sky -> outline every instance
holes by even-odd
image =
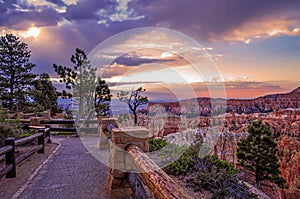
[[[131,89],[137,86],[142,86],[146,88],[148,96],[152,99],[164,99],[202,97],[251,98],[271,93],[281,93],[288,92],[300,86],[300,0],[294,0],[183,0],[12,0],[6,1],[0,0],[0,36],[10,33],[18,36],[20,40],[28,44],[31,51],[31,61],[37,65],[33,72],[40,73],[45,72],[50,74],[55,84],[58,78],[52,67],[53,63],[71,66],[70,58],[77,48],[83,49],[98,69],[98,75],[107,81],[114,92],[124,89]]]

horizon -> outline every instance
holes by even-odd
[[[212,99],[232,100],[251,100],[263,97],[270,95],[283,94],[287,94],[299,89],[300,89],[300,86],[288,92],[278,93],[272,93],[265,95],[259,96],[254,98],[210,98]],[[148,104],[152,102],[153,103],[174,103],[179,102],[178,99],[174,98],[172,99],[149,99]],[[58,100],[58,105],[71,105],[72,98],[66,98],[58,97],[57,102]],[[126,104],[127,103],[122,102],[118,99],[116,98],[112,98],[110,103],[113,103],[113,101],[118,102],[126,107],[125,109],[129,109],[128,108]],[[187,100],[192,99],[194,98],[186,98],[181,100]],[[202,96],[204,97],[197,97],[200,98],[209,98],[211,97]],[[63,101],[68,102],[68,104],[64,103],[62,103]],[[142,108],[144,107],[143,105]]]

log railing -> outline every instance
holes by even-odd
[[[108,177],[109,197],[113,199],[118,199],[131,197],[145,199],[151,198],[164,199],[187,199],[192,198],[180,187],[160,168],[148,157],[149,148],[148,137],[151,135],[148,130],[141,127],[118,128],[118,126],[112,118],[105,118],[100,121],[99,119],[100,128],[100,150],[102,147],[101,136],[110,137],[111,143],[109,144],[110,148],[109,167]]]
[[[72,125],[75,127],[67,127],[69,128],[63,127],[55,127],[51,126],[50,129],[51,131],[68,132],[77,132],[75,125],[75,121],[73,120],[68,120],[52,119],[50,120],[42,120],[41,119],[40,124],[55,125],[59,125],[63,124],[68,125]],[[90,127],[90,124],[97,124],[98,122],[98,120],[79,120],[79,123],[84,123],[86,127],[82,127],[79,129],[81,133],[84,132],[93,133],[97,134],[98,130],[98,128],[96,127]]]
[[[74,120],[64,120],[57,119],[53,120],[41,120],[40,123],[42,125],[49,125],[51,131],[54,132],[52,131],[67,132],[76,132],[76,128],[75,128],[74,124],[75,124]],[[73,125],[74,127],[56,127],[58,126],[53,127],[52,125]]]
[[[40,117],[33,117],[29,119],[23,119],[19,120],[22,124],[24,130],[27,129],[38,129],[48,125],[50,129],[50,131],[55,132],[69,132],[80,133],[76,131],[79,130],[81,134],[82,133],[87,134],[98,134],[98,130],[97,123],[98,125],[98,120],[80,120],[78,121],[81,127],[76,129],[75,125],[75,121],[71,119],[47,119]],[[62,127],[59,125],[66,125],[69,127]],[[96,126],[96,127],[93,126],[97,125]]]
[[[126,150],[131,158],[132,158],[134,163],[137,170],[138,175],[143,182],[151,191],[155,198],[160,199],[187,199],[192,198],[181,188],[160,168],[138,147],[134,144],[129,144],[126,148]]]
[[[16,165],[17,165],[33,154],[37,152],[40,153],[44,153],[45,151],[45,143],[51,143],[50,134],[50,128],[45,128],[43,129],[39,129],[37,133],[28,137],[16,140],[12,137],[8,138],[5,139],[5,146],[1,148],[0,149],[0,155],[5,155],[5,166],[0,171],[0,178],[2,178],[5,174],[7,178],[12,178],[16,177]],[[30,150],[23,154],[18,157],[17,158],[15,154],[16,150],[15,150],[17,146],[20,146],[29,143],[30,143],[34,140],[37,140],[37,145],[31,148]]]

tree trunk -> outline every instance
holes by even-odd
[[[133,111],[134,119],[134,126],[138,126],[138,120],[136,110]]]
[[[259,171],[259,167],[260,166],[256,165],[255,178],[257,187],[260,189],[261,188],[260,185],[261,180],[260,177]],[[256,164],[258,164],[257,162]]]

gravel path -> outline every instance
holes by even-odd
[[[60,140],[61,146],[53,156],[44,166],[33,179],[21,194],[16,198],[26,198],[30,199],[34,198],[45,199],[69,199],[73,198],[79,199],[84,198],[108,198],[107,195],[107,176],[108,168],[95,159],[94,157],[90,155],[81,142],[80,138],[70,137],[66,139]]]
[[[45,153],[43,154],[35,153],[25,160],[18,165],[17,166],[16,171],[17,175],[16,178],[8,178],[2,177],[0,180],[0,198],[3,199],[11,199],[14,194],[29,181],[29,179],[32,175],[44,162],[48,157],[52,155],[53,151],[57,150],[58,144],[52,142],[51,144],[46,144],[45,149]],[[27,152],[28,148],[29,147],[19,147],[19,153],[16,154],[16,158],[17,157],[24,153],[26,149]],[[2,167],[6,164],[3,160],[0,164],[2,164],[1,167]]]

